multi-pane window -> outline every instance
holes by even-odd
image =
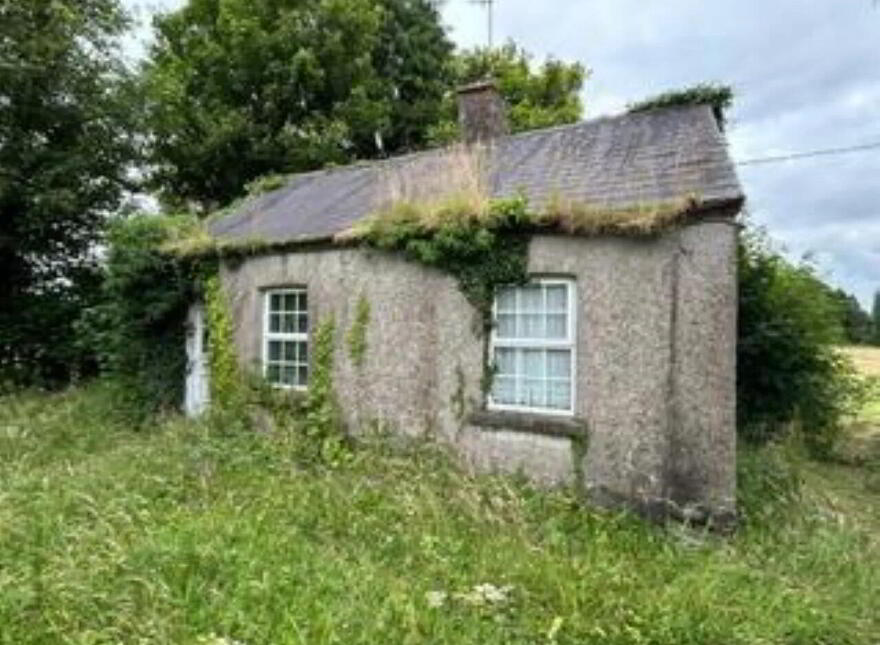
[[[265,291],[263,365],[264,376],[270,384],[287,388],[307,388],[309,374],[308,347],[308,307],[306,290],[301,288],[290,288]]]
[[[540,279],[519,287],[506,287],[498,290],[494,305],[494,323],[491,351],[495,373],[489,404],[489,408],[557,414],[572,414],[574,410],[574,344],[575,332],[574,307],[575,289],[572,280],[552,279]]]

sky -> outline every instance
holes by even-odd
[[[549,56],[570,62],[579,61],[592,71],[584,89],[585,119],[620,112],[631,102],[668,90],[708,81],[732,85],[737,95],[727,133],[733,158],[738,161],[802,152],[880,143],[880,2],[873,0],[536,0],[494,0],[494,42],[514,40],[533,54],[537,65]],[[737,169],[747,197],[747,218],[766,231],[794,259],[810,254],[824,279],[856,295],[867,309],[880,285],[880,148],[855,153],[819,156],[782,162],[741,166]],[[461,48],[487,44],[487,9],[468,0],[446,0],[441,13],[453,39]],[[178,8],[184,0],[123,0],[144,19],[153,11]],[[130,50],[136,55],[141,47],[133,43]],[[145,27],[139,39],[148,37]]]

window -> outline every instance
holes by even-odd
[[[575,293],[573,280],[541,279],[521,287],[506,287],[498,290],[494,305],[494,327],[491,340],[491,354],[495,370],[492,390],[488,401],[490,409],[571,415],[574,411],[574,340],[575,334],[574,305]]]
[[[307,295],[304,288],[272,290],[265,292],[263,360],[264,375],[268,382],[279,387],[304,389],[308,383],[308,318]]]

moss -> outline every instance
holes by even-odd
[[[712,107],[715,118],[719,125],[720,129],[724,130],[726,123],[726,112],[733,104],[734,94],[731,86],[709,83],[702,83],[687,88],[669,91],[629,105],[629,112],[638,112],[667,107],[705,104]]]
[[[269,174],[257,178],[246,184],[245,188],[249,197],[252,197],[267,193],[284,187],[290,180],[290,176],[283,174]]]

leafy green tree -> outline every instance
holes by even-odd
[[[837,303],[840,313],[842,327],[845,341],[851,344],[864,344],[872,342],[873,332],[873,324],[871,316],[864,310],[856,297],[840,289],[833,290],[829,287],[830,297]]]
[[[157,17],[154,24],[157,38],[143,70],[153,166],[153,182],[167,202],[194,205],[208,211],[243,194],[246,184],[261,175],[303,171],[358,158],[370,158],[423,145],[425,124],[437,121],[450,74],[449,59],[452,49],[433,4],[426,0],[190,0],[183,9]]]
[[[454,87],[490,78],[495,80],[509,107],[508,116],[512,133],[576,122],[582,118],[583,106],[580,94],[587,76],[587,70],[579,63],[570,64],[550,58],[537,68],[533,66],[531,56],[512,41],[497,49],[478,48],[458,53],[454,61]],[[454,93],[450,92],[444,105],[445,119],[431,127],[431,140],[436,144],[447,143],[459,137]]]
[[[127,171],[136,151],[132,133],[133,102],[128,75],[119,55],[118,38],[128,24],[117,0],[18,0],[0,2],[0,277],[0,382],[47,383],[63,382],[74,371],[87,367],[72,341],[72,323],[78,312],[95,294],[98,282],[92,253],[106,215],[118,207],[128,186]]]
[[[793,264],[777,253],[760,233],[748,232],[742,237],[739,249],[739,313],[737,363],[738,416],[739,434],[746,440],[759,443],[781,436],[795,422],[800,423],[807,445],[816,456],[827,456],[832,450],[839,433],[842,416],[853,409],[862,393],[862,387],[853,367],[834,347],[843,339],[839,306],[832,296],[833,291],[816,276],[814,268],[808,264]]]
[[[873,343],[880,346],[880,290],[875,292],[872,311],[873,331]]]

